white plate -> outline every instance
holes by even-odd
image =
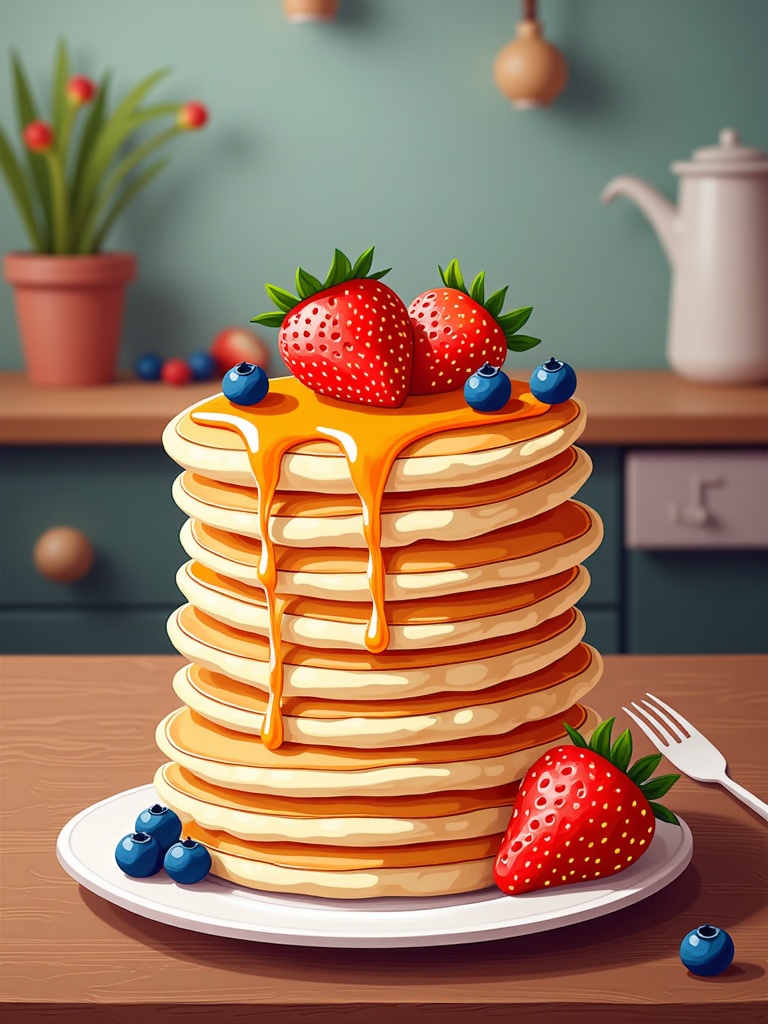
[[[64,869],[83,886],[109,901],[145,917],[190,930],[255,941],[307,946],[342,947],[399,947],[466,943],[504,938],[553,929],[601,916],[645,899],[674,880],[690,862],[693,848],[691,832],[683,821],[679,827],[658,821],[651,847],[634,865],[600,885],[586,882],[549,891],[510,898],[494,888],[463,895],[426,898],[378,898],[362,900],[337,900],[266,893],[241,888],[212,877],[190,887],[175,884],[163,871],[147,879],[127,878],[115,863],[114,850],[120,838],[131,830],[139,812],[159,800],[152,786],[143,786],[111,797],[81,812],[62,829],[57,842],[57,856]]]

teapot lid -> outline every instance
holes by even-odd
[[[737,130],[726,128],[719,133],[719,144],[694,150],[691,161],[680,161],[672,164],[673,172],[684,175],[713,176],[768,173],[768,155],[758,148],[742,145]]]

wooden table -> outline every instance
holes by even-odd
[[[58,865],[54,850],[58,830],[79,810],[114,793],[149,782],[162,757],[153,744],[154,724],[177,704],[170,682],[180,657],[8,657],[0,661],[2,805],[0,898],[2,902],[2,969],[0,1018],[5,1023],[49,1021],[149,1024],[157,1021],[343,1024],[423,1021],[444,1024],[497,1021],[534,1022],[722,1022],[765,1021],[768,1014],[768,896],[766,881],[768,826],[722,791],[681,779],[667,801],[689,823],[696,842],[692,864],[670,886],[640,904],[584,924],[518,939],[417,950],[341,950],[248,943],[188,932],[146,920],[114,906],[78,886]],[[762,797],[767,798],[768,657],[606,657],[606,672],[591,702],[604,716],[620,712],[621,704],[649,689],[675,705],[727,752],[733,777]],[[713,922],[732,932],[736,959],[725,974],[711,980],[691,977],[678,960],[679,942],[692,927]],[[651,752],[643,736],[637,752]]]
[[[577,396],[587,404],[588,420],[580,442],[587,445],[650,446],[690,445],[762,445],[768,443],[768,387],[711,386],[688,382],[665,370],[579,370]],[[215,392],[220,387],[216,381],[178,386],[141,382],[127,377],[109,385],[86,388],[49,389],[32,386],[24,374],[0,372],[0,444],[30,445],[129,444],[158,444],[165,424],[179,411]],[[530,370],[520,366],[509,369],[512,376],[522,380],[530,377]]]

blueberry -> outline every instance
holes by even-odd
[[[566,401],[573,395],[576,389],[576,374],[572,367],[568,364],[551,357],[548,361],[535,369],[530,380],[530,389],[534,397],[540,401],[550,404],[558,404]]]
[[[246,362],[240,362],[225,374],[222,381],[222,388],[225,396],[233,403],[245,406],[256,405],[264,399],[269,389],[269,380],[265,371],[260,367],[254,364]]]
[[[145,832],[154,837],[164,852],[177,841],[181,834],[181,822],[178,816],[170,809],[159,804],[154,804],[149,808],[145,809],[138,816],[135,823],[136,830]]]
[[[205,381],[211,379],[216,375],[217,367],[216,361],[211,354],[205,351],[195,351],[187,357],[187,362],[192,372],[193,379],[197,381]]]
[[[153,353],[144,353],[136,362],[134,368],[136,376],[142,380],[151,381],[159,380],[160,378],[163,361],[159,356]]]
[[[734,955],[734,944],[730,935],[725,930],[705,924],[687,933],[680,946],[680,958],[691,973],[701,976],[712,976],[722,973],[732,962]]]
[[[169,876],[175,881],[181,884],[193,884],[200,881],[208,874],[212,863],[210,853],[204,845],[194,840],[188,838],[171,846],[165,855],[163,865]]]
[[[511,393],[511,383],[508,377],[499,367],[495,367],[487,362],[467,380],[464,387],[464,394],[465,400],[470,407],[480,412],[493,412],[502,409],[509,400]]]
[[[131,877],[146,877],[156,874],[163,865],[163,850],[155,838],[145,832],[138,831],[123,837],[117,845],[115,853],[115,858],[118,865],[125,874]]]

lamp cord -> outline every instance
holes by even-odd
[[[536,0],[522,0],[523,16],[523,20],[537,20]]]

